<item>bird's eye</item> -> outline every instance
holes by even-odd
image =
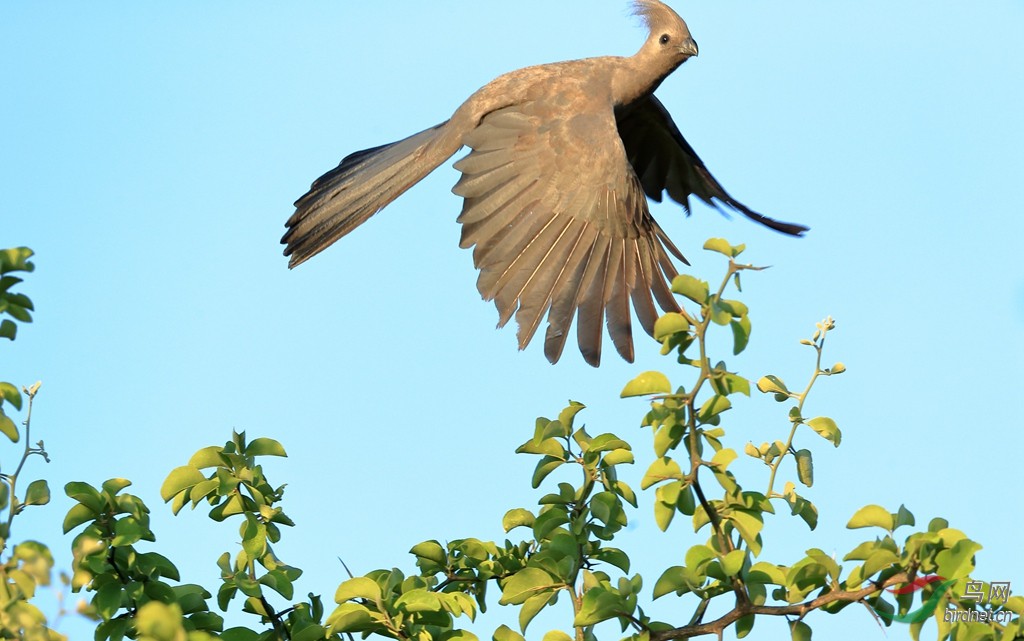
[[[660,38],[659,42],[660,42],[661,45],[665,45],[669,43],[671,37],[667,34],[663,34]]]

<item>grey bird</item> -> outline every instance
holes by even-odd
[[[689,264],[651,215],[646,198],[661,202],[664,192],[688,211],[690,195],[716,207],[726,206],[776,231],[800,237],[807,227],[766,218],[732,198],[715,179],[679,131],[663,104],[653,94],[664,79],[699,50],[684,20],[659,0],[636,0],[633,10],[647,25],[650,35],[633,57],[599,57],[529,67],[502,75],[470,96],[447,121],[394,143],[353,153],[313,183],[309,191],[297,200],[282,240],[290,267],[298,266],[356,228],[464,147],[472,151],[453,165],[463,174],[452,191],[463,198],[461,248],[473,247],[473,262],[480,271],[477,286],[484,299],[495,301],[501,327],[515,315],[520,349],[526,348],[547,314],[544,352],[550,363],[559,361],[575,315],[579,348],[588,364],[600,364],[603,321],[620,356],[633,361],[630,301],[644,330],[651,335],[658,315],[654,301],[666,312],[680,310],[668,284],[678,273],[669,255]]]

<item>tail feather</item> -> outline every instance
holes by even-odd
[[[345,157],[338,166],[314,181],[309,191],[295,202],[296,210],[286,223],[287,230],[281,240],[286,246],[283,255],[290,256],[289,267],[295,267],[320,252],[364,222],[422,179],[458,150],[459,145],[436,145],[446,123],[441,124],[394,143],[356,152]]]

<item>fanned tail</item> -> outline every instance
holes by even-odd
[[[287,230],[280,242],[286,245],[284,255],[290,257],[289,267],[293,268],[317,254],[367,220],[423,178],[457,151],[460,145],[443,145],[444,122],[436,126],[394,143],[356,152],[344,158],[338,166],[316,180],[308,192],[295,202],[296,210],[286,223]]]

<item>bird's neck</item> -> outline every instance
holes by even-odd
[[[679,64],[667,64],[665,58],[652,52],[647,43],[632,57],[621,58],[612,75],[612,90],[615,103],[619,105],[626,105],[652,93],[672,71],[677,68]]]

